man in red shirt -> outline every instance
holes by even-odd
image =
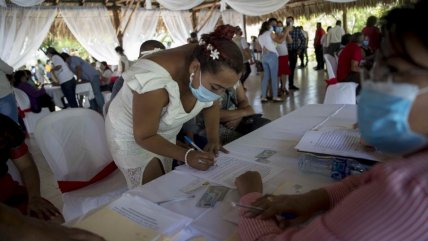
[[[351,38],[351,42],[347,44],[345,48],[342,51],[339,56],[338,62],[337,75],[336,77],[338,82],[352,82],[359,83],[360,63],[363,57],[362,52],[361,46],[363,39],[363,34],[359,32],[353,34]]]
[[[317,29],[315,34],[314,45],[316,57],[317,65],[314,69],[316,70],[320,70],[324,69],[323,48],[321,41],[322,36],[325,35],[325,31],[324,30],[321,26],[321,22],[317,22]]]
[[[366,43],[368,46],[371,52],[373,53],[379,48],[381,39],[381,33],[378,27],[375,26],[377,22],[377,18],[374,16],[370,16],[367,20],[366,26],[367,27],[363,28],[362,32],[364,36],[364,41],[368,41],[368,43]]]

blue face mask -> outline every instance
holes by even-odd
[[[280,33],[283,32],[283,27],[276,27],[275,31],[276,33]]]
[[[428,137],[414,132],[411,129],[408,122],[408,118],[413,102],[418,95],[428,91],[428,87],[419,90],[417,86],[409,84],[401,84],[389,82],[377,83],[368,80],[363,86],[359,100],[358,107],[358,122],[362,138],[370,145],[385,153],[401,155],[408,154],[418,150],[428,145]]]
[[[364,40],[362,43],[363,46],[366,47],[369,45],[369,40]]]
[[[190,77],[189,87],[192,93],[197,99],[198,101],[203,102],[211,102],[216,100],[222,97],[212,92],[206,88],[202,85],[202,81],[201,72],[200,73],[200,84],[198,89],[194,88],[192,85],[193,77],[193,73]]]

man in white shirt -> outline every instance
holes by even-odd
[[[247,79],[251,72],[251,69],[249,61],[251,60],[251,53],[248,44],[246,40],[243,36],[242,37],[243,33],[239,26],[236,26],[236,28],[235,37],[232,39],[239,48],[241,51],[244,58],[245,73],[244,71],[242,74],[240,80],[242,84],[244,89],[245,89],[244,83],[246,79]]]
[[[18,123],[18,111],[16,101],[12,91],[12,88],[6,74],[9,75],[13,73],[13,68],[1,59],[0,60],[0,113],[1,113],[7,116],[13,120],[17,123]]]
[[[342,37],[345,33],[345,32],[341,25],[342,23],[339,19],[338,21],[337,19],[336,26],[331,29],[328,33],[327,37],[328,49],[328,54],[330,54],[333,56],[339,51]]]

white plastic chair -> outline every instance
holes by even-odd
[[[23,118],[24,123],[28,133],[33,133],[36,126],[39,120],[48,115],[51,113],[48,108],[43,108],[42,107],[41,112],[37,113],[32,112],[31,109],[30,99],[26,93],[20,89],[14,88],[13,90],[17,104],[21,111],[24,112],[25,116]]]
[[[331,85],[328,86],[325,96],[323,104],[356,104],[356,89],[358,85],[358,84],[351,82],[346,82],[344,83],[339,83]]]
[[[336,77],[337,72],[338,60],[333,56],[329,54],[324,54],[324,56],[325,62],[330,64],[333,72]]]
[[[101,115],[92,110],[81,108],[74,108],[55,112],[46,117],[37,125],[35,133],[35,138],[45,158],[56,178],[63,194],[63,212],[64,218],[68,221],[80,216],[94,209],[110,202],[127,190],[126,182],[122,173],[117,169],[108,171],[105,178],[93,183],[88,183],[101,173],[107,168],[112,166],[113,160],[108,148],[105,132],[104,120]],[[64,185],[75,186],[80,184],[88,185],[74,190],[66,189]]]

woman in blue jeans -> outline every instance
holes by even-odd
[[[59,81],[62,91],[68,103],[68,106],[72,108],[77,108],[78,104],[76,98],[76,87],[77,83],[73,73],[71,71],[68,66],[60,56],[58,52],[54,48],[50,47],[46,50],[46,55],[51,59],[53,67],[52,72],[53,76]]]
[[[275,102],[281,102],[284,100],[278,96],[278,53],[275,46],[274,42],[280,43],[285,40],[286,34],[278,36],[274,32],[273,26],[276,25],[276,20],[271,19],[273,21],[264,22],[261,27],[259,36],[258,40],[262,49],[263,54],[262,57],[262,61],[264,73],[262,83],[262,103],[267,102],[267,98],[266,98],[269,79],[272,81],[271,84],[273,99],[271,99]]]

